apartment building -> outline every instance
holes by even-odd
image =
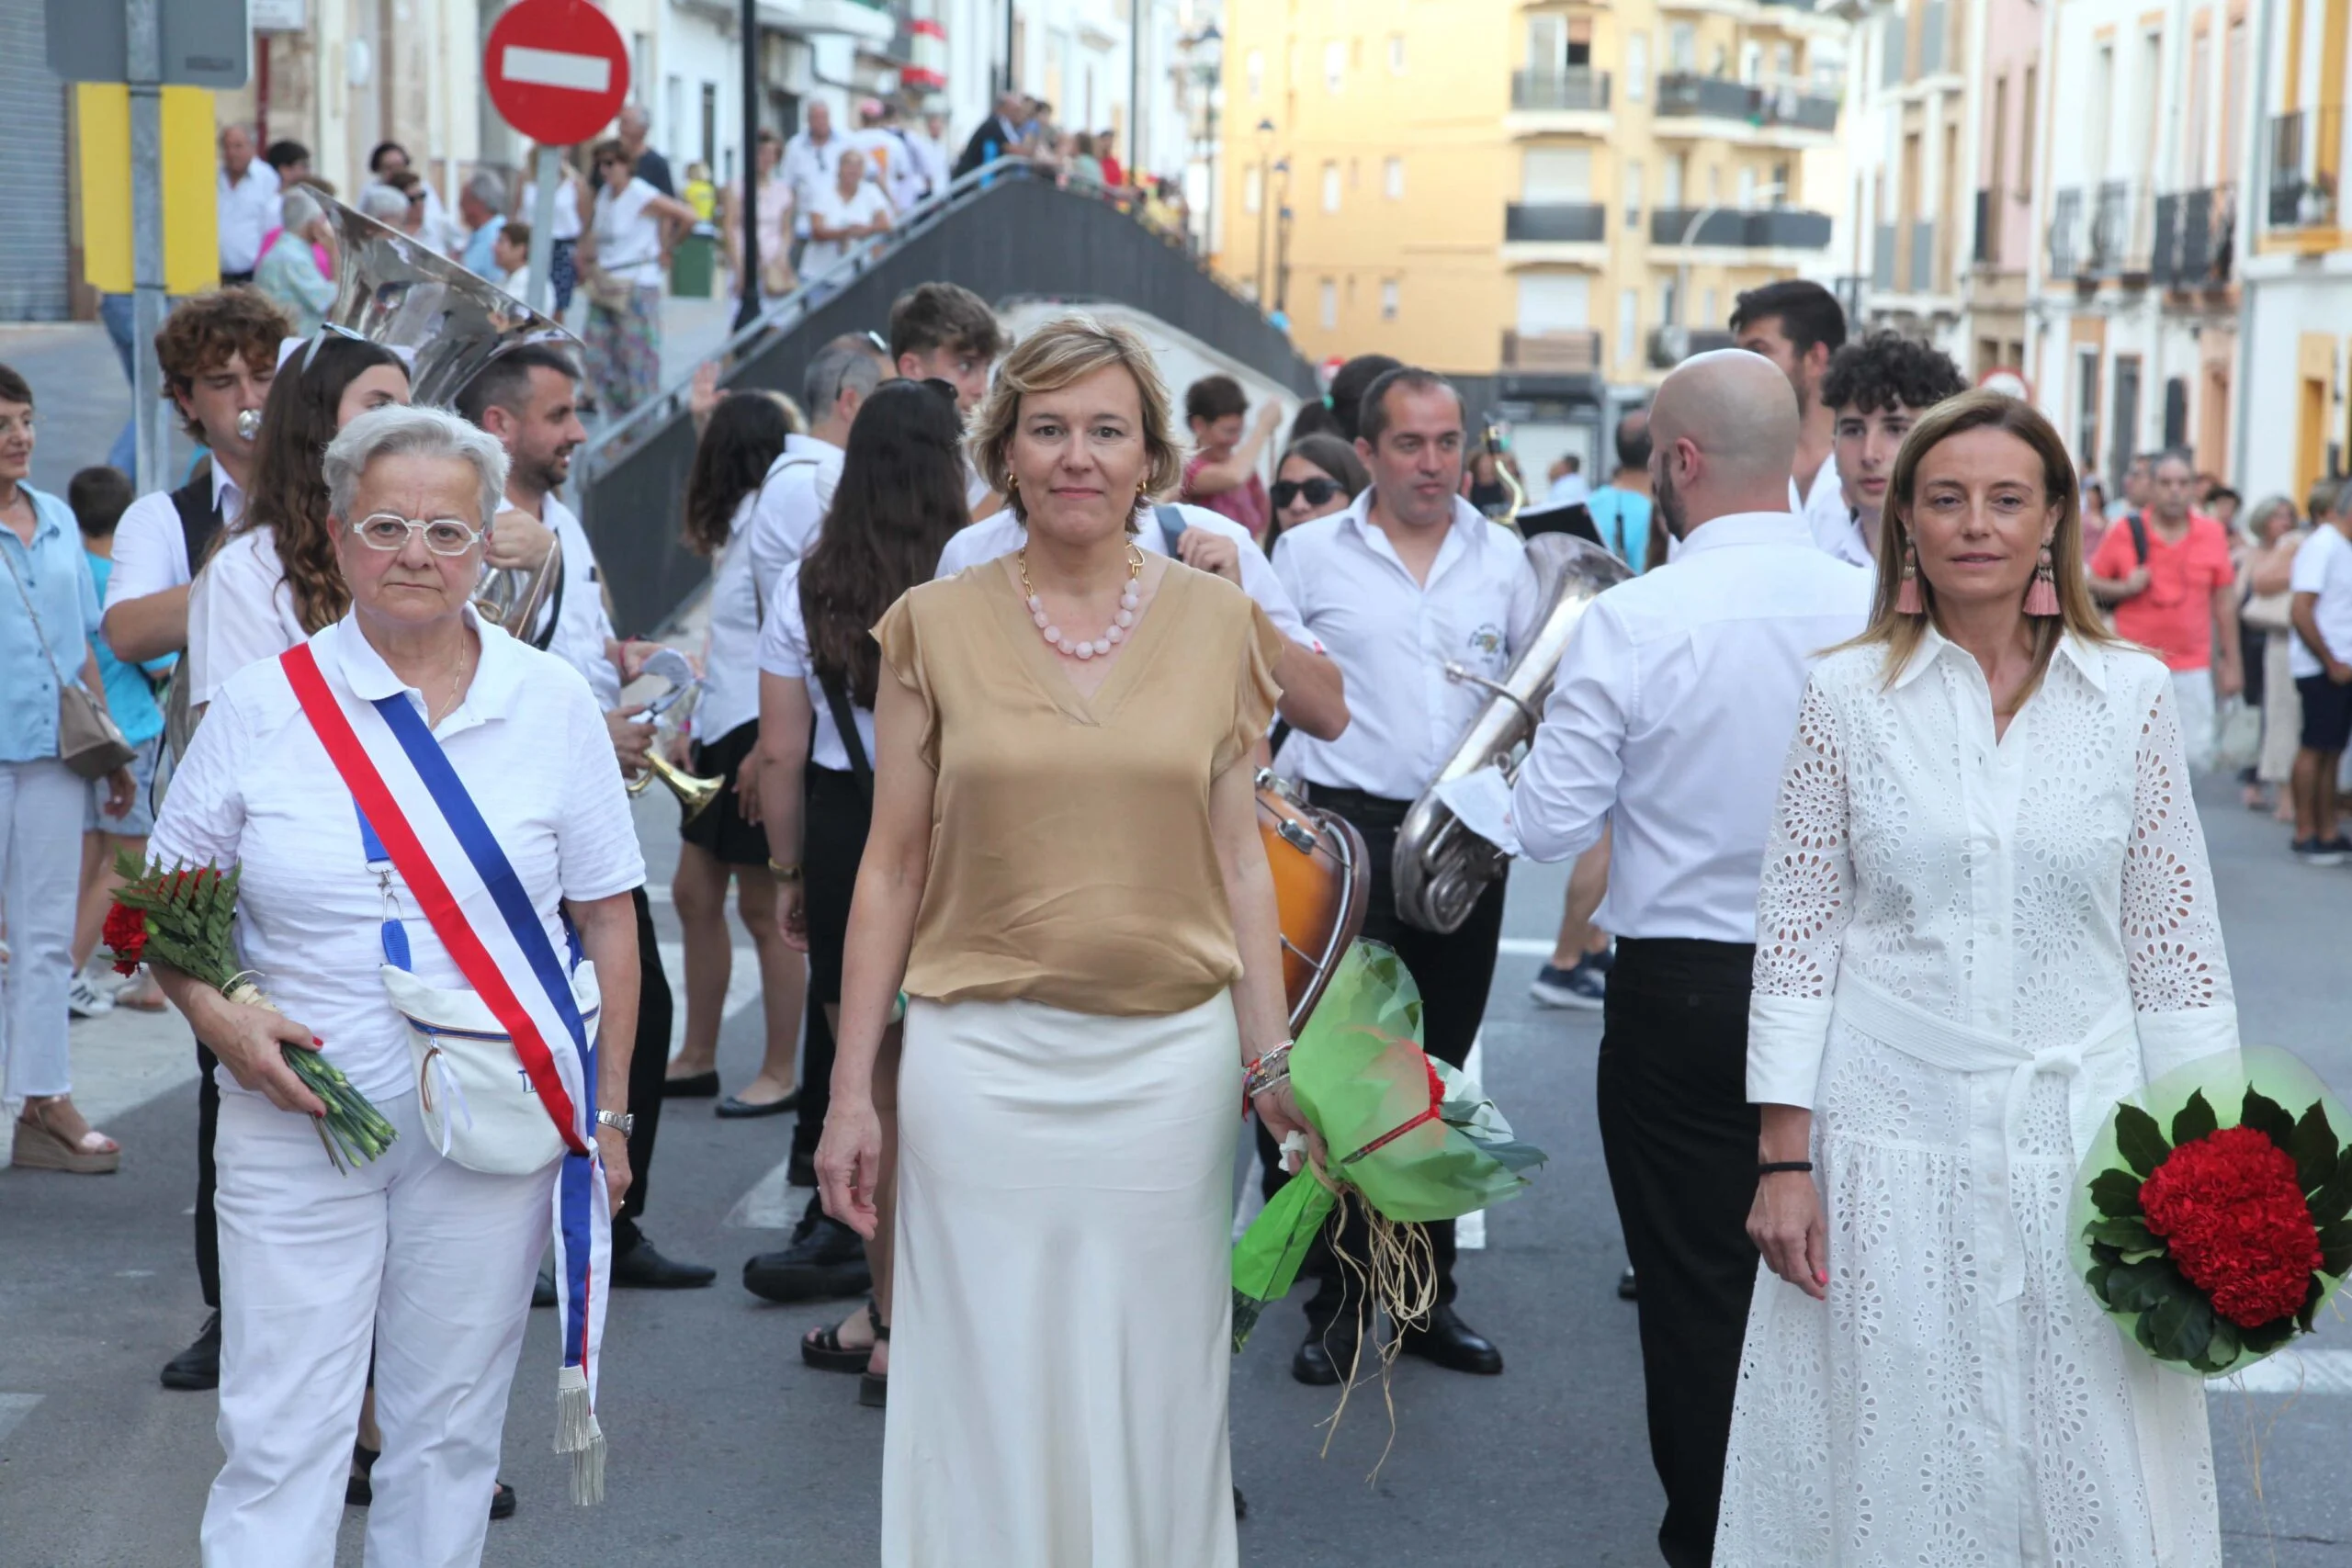
[[[1838,135],[1849,23],[1802,0],[1264,0],[1227,8],[1221,147],[1225,275],[1284,316],[1300,348],[1317,360],[1381,351],[1468,379],[1538,422],[1653,381],[1689,348],[1720,341],[1735,293],[1781,276],[1828,275],[1843,181]]]
[[[2042,37],[2042,123],[2053,129],[2039,145],[2033,223],[2040,239],[2029,277],[2028,346],[2038,400],[2057,418],[2084,469],[2102,471],[2115,487],[2133,454],[2165,446],[2189,448],[2202,470],[2234,472],[2233,388],[2238,363],[2237,186],[2250,114],[2248,0],[2178,0],[2154,11],[2134,0],[2050,0]]]
[[[2240,236],[2247,247],[2241,269],[2246,296],[2245,346],[2239,382],[2244,483],[2249,493],[2285,491],[2301,502],[2314,480],[2346,473],[2352,438],[2347,423],[2346,368],[2352,335],[2352,242],[2338,205],[2339,178],[2346,164],[2345,101],[2347,59],[2347,0],[2267,0],[2269,14],[2256,35],[2252,199],[2243,205]]]

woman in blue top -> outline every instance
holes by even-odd
[[[118,821],[101,815],[105,785],[93,784],[84,823],[80,903],[73,939],[69,1010],[76,1019],[101,1016],[119,1005],[141,1011],[161,1011],[166,1005],[160,988],[144,971],[137,981],[116,991],[104,985],[105,966],[92,967],[107,911],[120,880],[113,870],[119,853],[126,852],[143,863],[153,812],[153,779],[166,722],[148,677],[166,673],[176,660],[172,654],[135,667],[119,660],[100,632],[91,637],[110,712],[136,754],[130,765],[134,787],[130,807]],[[132,498],[132,484],[119,468],[101,466],[77,471],[67,487],[67,500],[77,525],[99,601],[104,604],[112,566],[112,543],[116,525]]]
[[[0,591],[0,897],[7,910],[11,957],[0,999],[0,1098],[24,1103],[14,1135],[12,1165],[95,1175],[117,1169],[120,1146],[90,1127],[70,1099],[66,994],[86,784],[59,760],[59,681],[72,678],[103,702],[103,686],[91,640],[99,626],[99,603],[71,513],[62,502],[27,484],[34,442],[32,390],[17,372],[0,365],[0,559],[11,582]],[[107,778],[107,813],[119,818],[128,810],[134,785],[126,767]]]

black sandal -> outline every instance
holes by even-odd
[[[862,1406],[876,1408],[887,1408],[888,1374],[862,1371],[860,1379],[859,1402]],[[869,1300],[869,1313],[875,1314],[877,1343],[888,1343],[890,1338],[890,1325],[879,1321],[878,1314]]]
[[[840,1339],[840,1325],[831,1325],[810,1329],[799,1344],[804,1363],[816,1370],[844,1373],[863,1373],[869,1360],[872,1346],[848,1346]],[[878,1324],[878,1312],[870,1296],[865,1308],[870,1321]],[[887,1333],[878,1333],[876,1337],[887,1337]]]

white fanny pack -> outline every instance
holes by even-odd
[[[523,1068],[511,1037],[475,991],[432,987],[404,968],[387,963],[379,970],[389,998],[406,1021],[414,1081],[424,1134],[444,1156],[469,1169],[492,1175],[522,1175],[543,1169],[565,1154],[564,1141]],[[593,1032],[601,1004],[594,964],[583,960],[571,971],[571,989],[581,1015]]]

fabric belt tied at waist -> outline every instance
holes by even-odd
[[[2079,1161],[2086,1152],[2081,1112],[2086,1061],[2137,1041],[2130,999],[2120,1000],[2081,1038],[2066,1044],[2032,1049],[2013,1038],[1951,1021],[1848,972],[1839,975],[1835,1001],[1835,1015],[1865,1035],[1932,1067],[1970,1074],[2008,1069],[2001,1119],[2001,1168],[2006,1198],[2014,1198],[2014,1180],[2008,1169],[2018,1142],[2033,1077],[2051,1072],[2067,1079],[2068,1123],[2074,1159]],[[2002,1304],[2020,1298],[2023,1288],[2023,1240],[2011,1201],[2003,1203],[2005,1221],[1997,1229],[2000,1255],[1994,1302]]]

